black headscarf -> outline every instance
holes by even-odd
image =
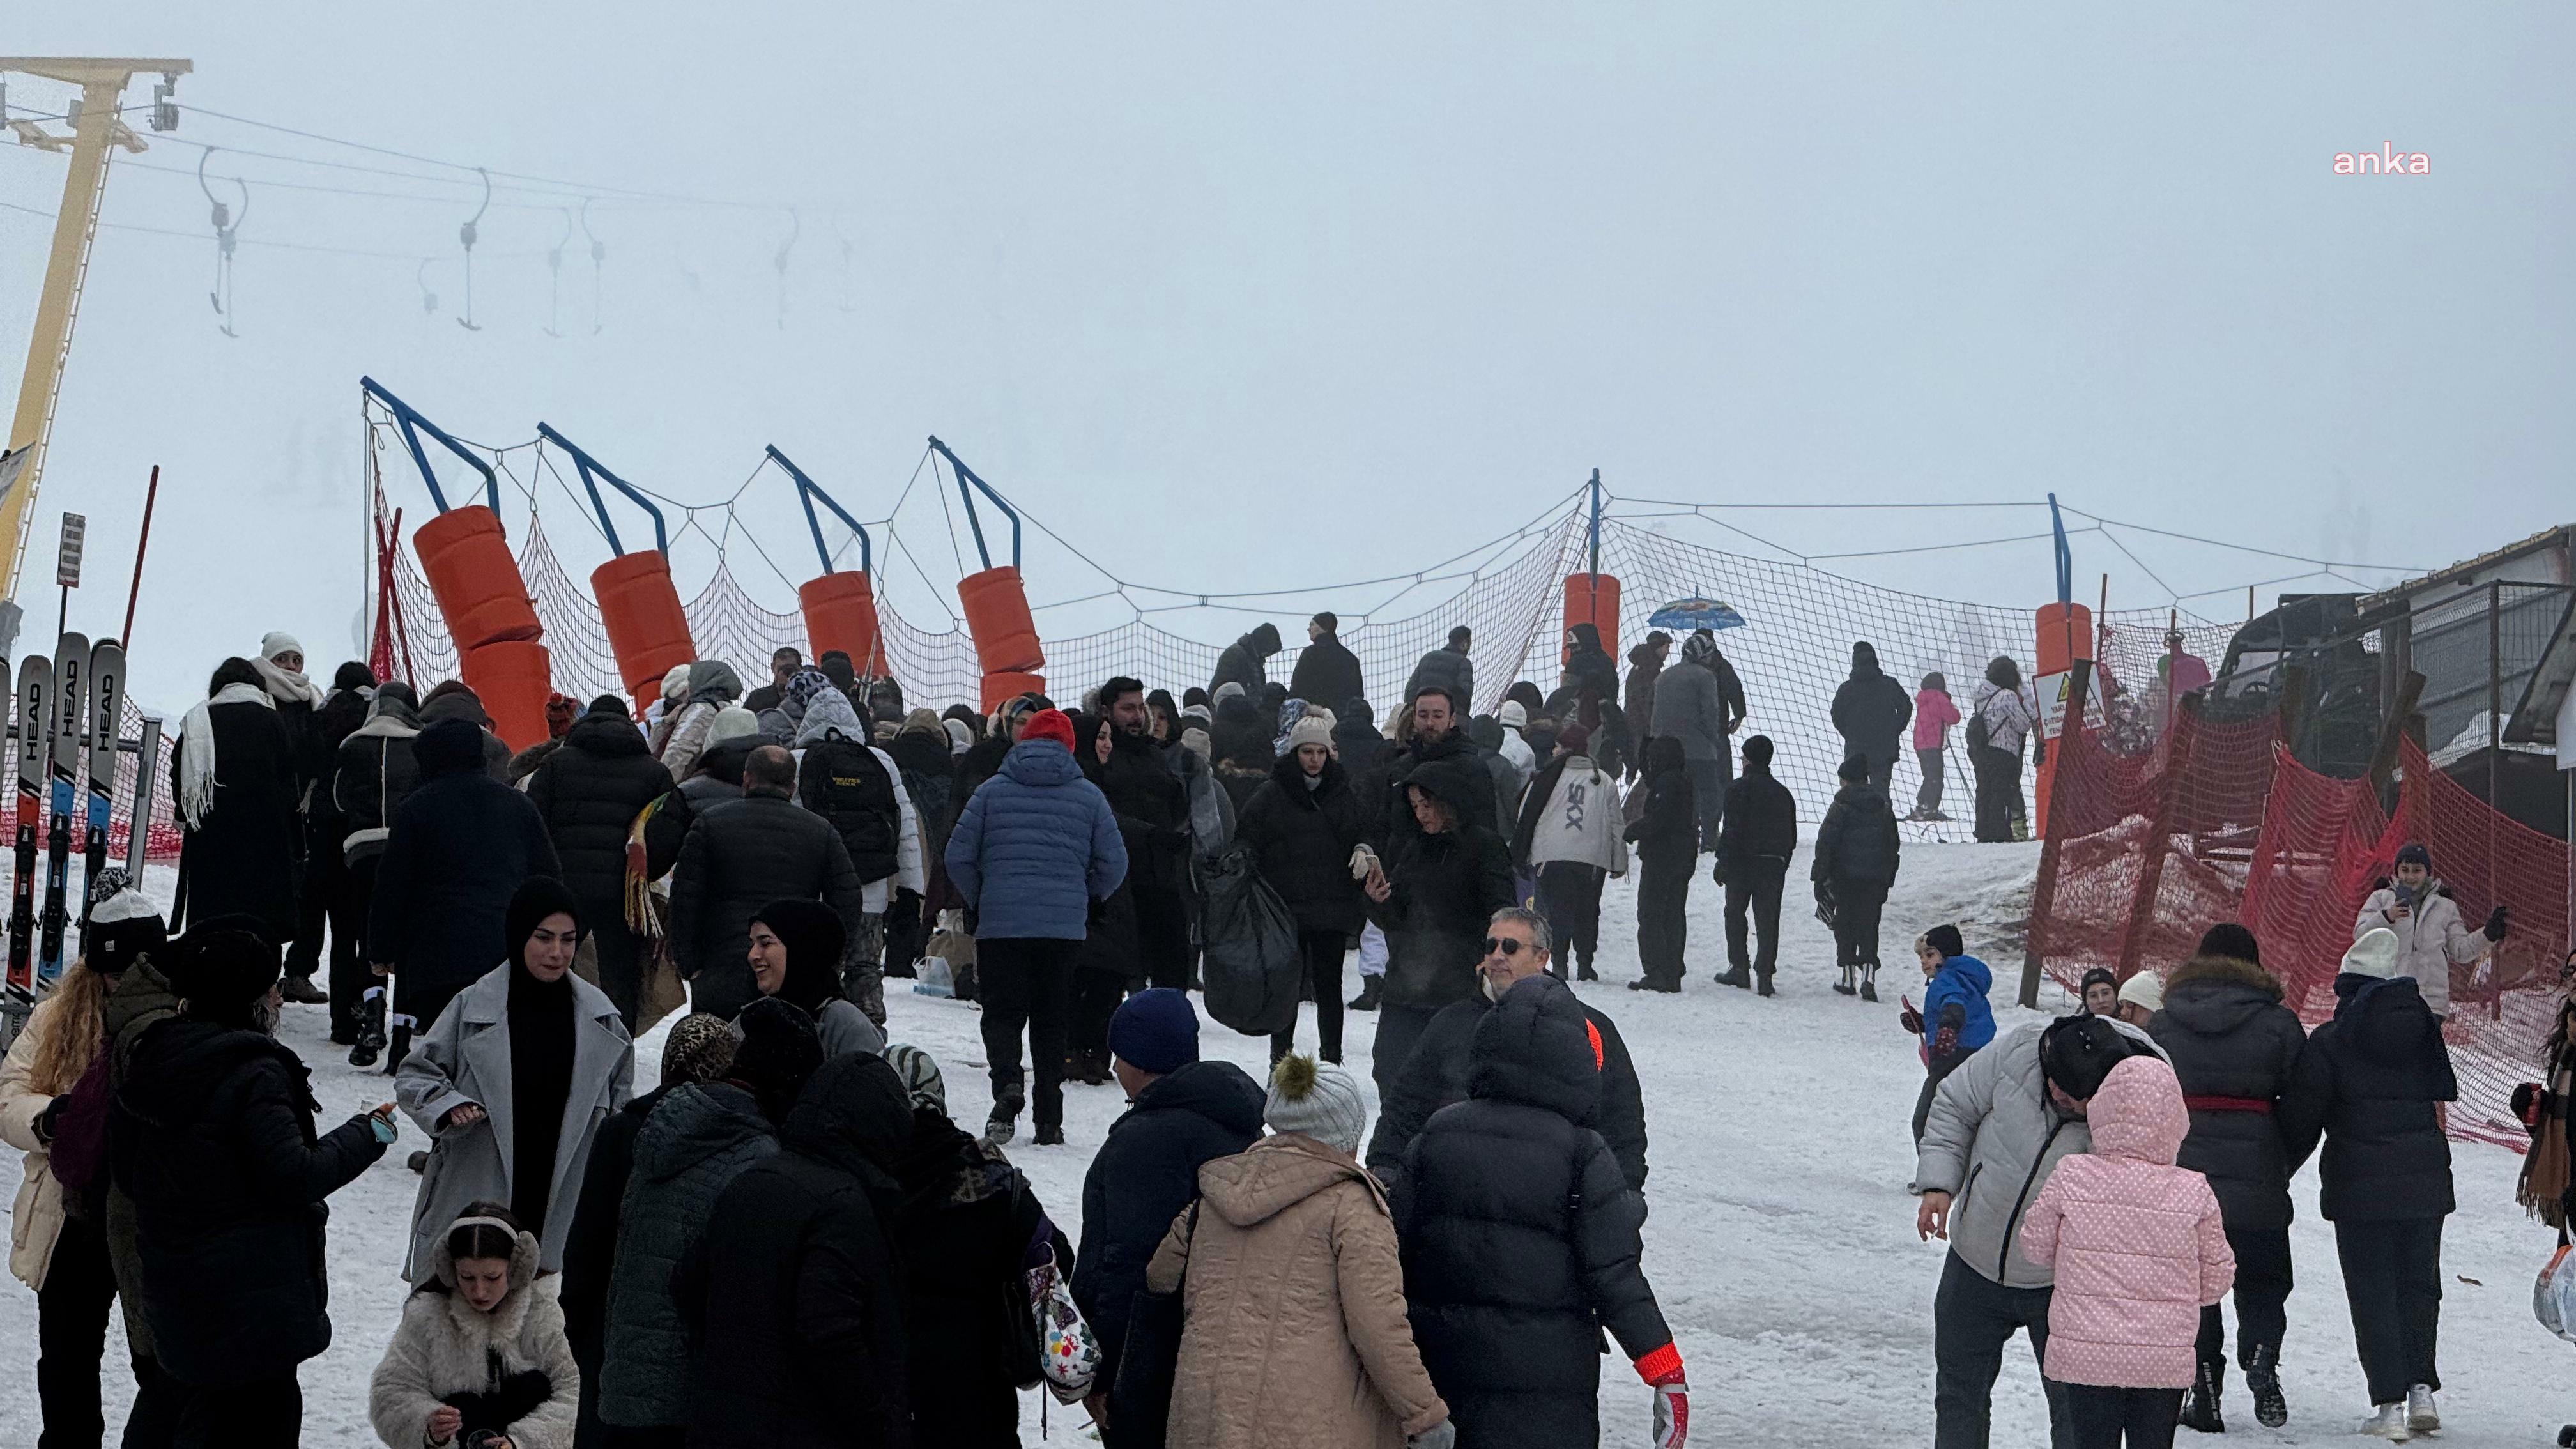
[[[819,1013],[827,1002],[842,997],[838,970],[846,941],[845,929],[836,912],[816,901],[791,898],[771,902],[752,916],[752,922],[768,926],[787,949],[787,968],[777,998],[793,1004],[812,1016]]]

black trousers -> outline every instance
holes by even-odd
[[[1150,986],[1188,989],[1191,957],[1189,904],[1182,892],[1173,889],[1137,887],[1133,891],[1139,972]]]
[[[167,1449],[176,1442],[178,1417],[188,1391],[163,1372],[154,1359],[139,1357],[133,1362],[138,1388],[126,1422],[120,1449]]]
[[[1917,795],[1917,810],[1926,813],[1937,811],[1943,801],[1945,782],[1945,752],[1939,748],[1915,750],[1921,773],[1921,782]]]
[[[1883,795],[1890,792],[1896,767],[1896,758],[1892,753],[1883,758],[1874,755],[1870,756],[1870,781]]]
[[[1953,1252],[1947,1256],[1935,1301],[1935,1449],[1987,1449],[1991,1424],[1991,1390],[2000,1371],[2004,1347],[2016,1330],[2028,1331],[2034,1356],[2044,1364],[2052,1289],[2010,1289],[1984,1278]],[[2054,1449],[2071,1449],[2075,1443],[2065,1387],[2042,1377],[2049,1406]]]
[[[453,999],[472,983],[468,981],[444,986],[428,986],[406,979],[398,972],[393,979],[392,1012],[411,1019],[411,1026],[390,1025],[386,1071],[391,1074],[408,1054],[413,1035],[428,1033]]]
[[[1918,1149],[1928,1122],[1928,1114],[1943,1080],[1973,1054],[1973,1050],[1955,1051],[1944,1057],[1935,1057],[1927,1065],[1926,1079],[1920,1092],[1911,1125],[1913,1140]],[[2204,1330],[2208,1324],[2204,1318]]]
[[[1763,859],[1728,863],[1724,915],[1729,966],[1738,970],[1750,969],[1763,979],[1773,976],[1776,962],[1780,915],[1787,862]],[[1748,935],[1758,939],[1758,951],[1748,951]],[[1748,932],[1747,909],[1752,913]]]
[[[2375,1222],[2336,1222],[2337,1245],[2361,1363],[2374,1405],[2403,1402],[2411,1385],[2440,1389],[2436,1358],[2441,1297],[2440,1252],[2444,1219],[2439,1217]]]
[[[2075,1449],[2135,1449],[2169,1449],[2174,1440],[2184,1390],[2124,1388],[2068,1384],[2065,1393]]]
[[[1128,993],[1129,981],[1115,973],[1076,966],[1073,971],[1070,992],[1069,1052],[1081,1055],[1096,1055],[1105,1063],[1109,1055],[1108,1032],[1116,1010]]]
[[[2286,1334],[2286,1299],[2293,1289],[2293,1267],[2288,1228],[2228,1228],[2226,1234],[2237,1263],[2233,1292],[2238,1326],[2238,1363],[2247,1366],[2257,1348],[2270,1348],[2277,1355]],[[2222,1365],[2226,1361],[2224,1323],[2219,1305],[2203,1307],[2196,1354],[2201,1362]]]
[[[1562,979],[1572,963],[1592,965],[1598,946],[1600,901],[1607,873],[1603,868],[1582,862],[1550,861],[1538,867],[1536,899],[1539,912],[1547,920],[1553,943],[1551,970]]]
[[[369,968],[365,950],[365,929],[371,910],[379,857],[372,854],[360,860],[343,863],[328,876],[330,950],[327,987],[329,1016],[334,1038],[354,1041],[361,1026],[364,993],[380,983]]]
[[[1855,967],[1880,963],[1881,915],[1889,889],[1888,884],[1837,879],[1831,883],[1835,904],[1835,931],[1838,965]]]
[[[2012,821],[2020,812],[2020,760],[2018,754],[1991,746],[1970,746],[1970,755],[1976,784],[1975,839],[1981,842],[2006,842],[2012,840]]]
[[[298,873],[294,935],[285,958],[284,975],[309,978],[321,966],[323,945],[338,874],[343,868],[339,837],[342,831],[336,816],[327,812],[320,814],[299,814],[295,823],[303,852]]]
[[[1433,1008],[1403,1006],[1382,1002],[1378,1010],[1373,1046],[1372,1075],[1383,1096],[1390,1083],[1398,1078],[1406,1061],[1436,1012]]]
[[[1299,945],[1304,964],[1306,983],[1315,1006],[1321,1057],[1326,1061],[1339,1064],[1343,1055],[1343,1023],[1344,1003],[1340,994],[1343,962],[1349,936],[1341,930],[1299,930]],[[1292,1029],[1272,1034],[1270,1058],[1274,1065],[1294,1049],[1296,1032]]]
[[[1678,984],[1684,974],[1687,933],[1686,909],[1695,856],[1650,859],[1641,863],[1638,902],[1638,950],[1643,977],[1652,982]]]
[[[1074,962],[1084,944],[1081,940],[1042,938],[979,938],[977,943],[983,1035],[997,1105],[1011,1089],[1022,1087],[1021,1038],[1025,1029],[1035,1086],[1029,1095],[1038,1127],[1059,1127],[1063,1119],[1062,1083]]]
[[[916,966],[926,947],[929,931],[926,908],[921,897],[909,891],[897,890],[885,916],[885,936],[884,975],[911,979],[917,975]]]
[[[595,952],[600,987],[617,1009],[631,1036],[635,1029],[643,981],[640,943],[625,923],[623,900],[614,902],[582,901],[583,924],[588,927]]]
[[[66,1218],[49,1261],[42,1290],[38,1294],[38,1360],[35,1372],[42,1423],[39,1449],[93,1449],[102,1442],[101,1367],[107,1325],[117,1291],[102,1224],[92,1218]]]
[[[1711,758],[1686,760],[1686,768],[1694,787],[1694,807],[1701,826],[1699,846],[1703,852],[1714,852],[1718,844],[1727,790],[1732,780],[1732,760],[1730,755],[1723,753]]]
[[[213,1388],[184,1386],[174,1443],[181,1449],[292,1449],[300,1443],[302,1400],[298,1379],[290,1373]]]

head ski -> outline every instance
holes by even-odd
[[[87,812],[82,907],[80,918],[82,954],[86,956],[88,924],[107,865],[111,810],[124,705],[125,661],[123,647],[115,640],[100,640],[90,653],[87,746]]]
[[[17,786],[14,875],[12,885],[7,982],[12,990],[32,994],[37,882],[40,869],[38,854],[48,762],[48,730],[52,715],[51,660],[31,656],[21,666],[15,693]]]
[[[82,769],[81,731],[87,698],[88,640],[68,631],[61,636],[54,663],[53,710],[49,771],[51,778],[51,815],[48,829],[44,905],[36,973],[39,994],[49,989],[62,973],[64,940],[68,921],[68,880],[75,808],[75,783]]]

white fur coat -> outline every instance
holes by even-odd
[[[507,1429],[515,1449],[571,1449],[576,1419],[580,1377],[567,1340],[557,1276],[537,1276],[538,1245],[533,1235],[522,1232],[511,1262],[511,1289],[489,1314],[475,1311],[460,1294],[422,1291],[407,1300],[400,1324],[372,1378],[369,1418],[383,1443],[393,1449],[424,1449],[428,1417],[448,1395],[491,1388],[489,1355],[497,1351],[505,1374],[534,1369],[548,1376],[551,1397],[539,1408]],[[442,1238],[437,1255],[437,1279],[452,1288],[455,1275]]]

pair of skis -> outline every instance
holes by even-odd
[[[34,657],[22,664],[15,688],[17,792],[14,871],[8,933],[7,996],[13,1009],[51,988],[63,971],[65,941],[72,925],[68,894],[73,840],[82,836],[85,894],[92,892],[106,871],[110,817],[124,696],[125,655],[116,641],[101,641],[94,649],[82,635],[65,633],[52,660]],[[138,814],[129,853],[139,859],[147,815]],[[40,842],[44,848],[42,909],[37,908]],[[78,918],[84,937],[89,917],[89,901]],[[7,681],[5,662],[0,662],[0,684]]]

